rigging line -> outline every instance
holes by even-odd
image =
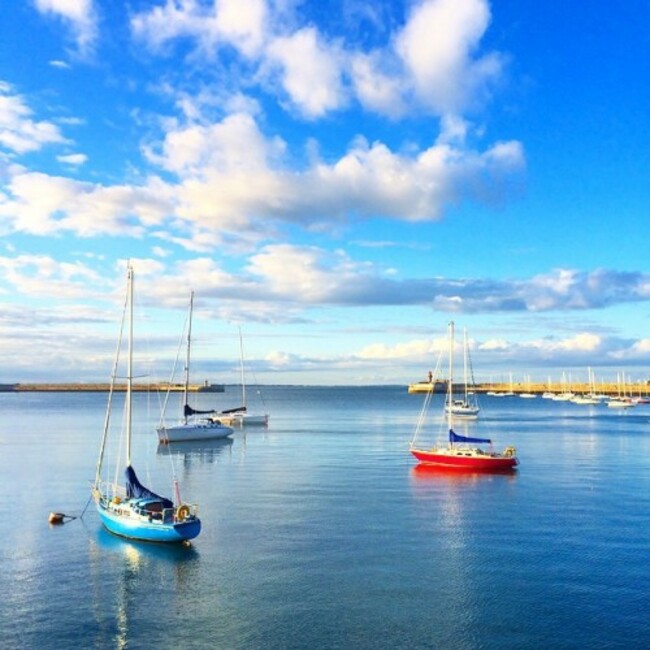
[[[240,353],[240,371],[242,387],[243,406],[246,406],[245,392],[246,388],[245,378],[245,374],[250,374],[253,378],[253,386],[255,387],[255,391],[261,402],[264,410],[266,410],[266,404],[260,388],[260,383],[256,375],[254,368],[247,364],[244,359],[243,338],[241,325],[238,324]]]
[[[176,356],[168,383],[168,386],[162,406],[161,413],[160,426],[164,426],[165,418],[167,407],[171,394],[171,387],[174,383],[178,366],[181,356],[181,352],[184,350],[186,343],[185,337],[188,325],[189,315],[186,315],[181,337],[178,346]]]
[[[478,394],[476,390],[476,384],[470,350],[468,344],[467,349],[467,359],[469,371],[469,375],[472,388],[474,395],[474,402],[478,405],[479,403]]]
[[[434,370],[432,373],[432,390],[426,393],[422,409],[418,418],[413,436],[410,444],[411,448],[415,443],[420,433],[426,422],[426,418],[428,414],[431,402],[435,393],[435,387],[439,377],[443,351],[440,349]]]
[[[87,501],[85,506],[82,511],[80,515],[79,514],[79,519],[83,519],[84,514],[85,514],[88,507],[92,499],[92,491]]]
[[[127,299],[125,296],[124,304],[122,310],[122,315],[113,368],[111,374],[108,402],[105,417],[104,427],[100,447],[99,457],[97,462],[95,486],[98,487],[101,477],[101,472],[107,438],[110,425],[112,408],[112,403],[115,391],[114,390],[119,364],[120,356],[123,340],[124,327],[126,322],[126,317]]]
[[[256,388],[256,392],[259,397],[262,404],[265,410],[266,410],[266,403],[263,396],[260,388],[260,384],[256,376],[254,369],[253,369],[249,371],[253,375],[254,384]]]
[[[410,444],[411,448],[414,445],[424,425],[429,408],[433,393],[433,389],[432,391],[427,393],[417,421],[413,437]]]

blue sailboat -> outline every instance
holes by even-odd
[[[142,485],[137,476],[131,460],[132,409],[133,353],[133,291],[134,277],[133,268],[129,264],[127,276],[127,291],[117,352],[112,377],[105,423],[92,493],[98,513],[106,529],[117,535],[137,540],[157,542],[183,542],[195,538],[201,531],[201,522],[197,515],[197,505],[181,502],[178,485],[175,481],[175,502],[159,495]],[[103,461],[110,426],[111,408],[124,328],[128,319],[128,347],[127,380],[125,407],[126,435],[126,457],[123,483],[102,480]]]

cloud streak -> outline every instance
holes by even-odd
[[[204,298],[244,305],[258,302],[267,304],[274,303],[276,309],[308,310],[315,306],[364,307],[391,306],[426,306],[437,312],[448,314],[515,313],[534,313],[598,310],[625,304],[650,301],[650,274],[598,269],[591,272],[557,269],[543,275],[509,281],[460,278],[395,279],[392,273],[368,262],[357,261],[341,250],[331,251],[311,246],[275,244],[266,246],[248,258],[248,263],[237,272],[225,271],[214,259],[206,257],[166,264],[159,260],[135,260],[147,285],[146,293],[153,302],[176,306],[181,303],[190,287],[200,286]],[[19,255],[0,257],[0,272],[3,281],[25,295],[85,295],[84,284],[102,282],[98,272],[86,264],[59,263],[52,257]]]
[[[75,44],[78,54],[85,57],[92,53],[98,35],[97,20],[97,15],[93,0],[34,0],[34,6],[41,13],[47,16],[52,16],[65,24]]]
[[[36,151],[48,145],[67,143],[58,126],[51,122],[33,119],[33,111],[28,105],[24,97],[15,93],[9,84],[0,80],[0,146],[15,154],[24,154]]]

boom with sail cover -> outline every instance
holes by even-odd
[[[192,408],[189,404],[185,404],[184,407],[183,413],[186,418],[193,415],[200,414],[198,415],[205,414],[211,414],[216,413],[215,409],[204,410],[200,410]]]
[[[153,499],[161,502],[164,508],[173,508],[173,503],[172,501],[153,492],[141,484],[132,466],[128,466],[125,470],[126,485],[125,483],[127,499]]]
[[[470,437],[464,436],[457,434],[451,429],[449,431],[449,439],[450,443],[458,442],[461,443],[492,444],[491,439],[480,438],[476,437]]]

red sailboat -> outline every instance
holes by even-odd
[[[493,451],[491,439],[463,436],[454,432],[452,428],[452,411],[451,407],[453,399],[453,364],[454,324],[452,320],[449,324],[449,377],[446,401],[447,408],[448,444],[440,444],[428,449],[424,449],[416,446],[416,439],[423,422],[426,409],[431,398],[428,395],[410,447],[411,454],[421,463],[460,469],[467,469],[483,471],[510,470],[518,465],[515,447],[507,447],[501,452]],[[487,449],[475,445],[490,445]]]

